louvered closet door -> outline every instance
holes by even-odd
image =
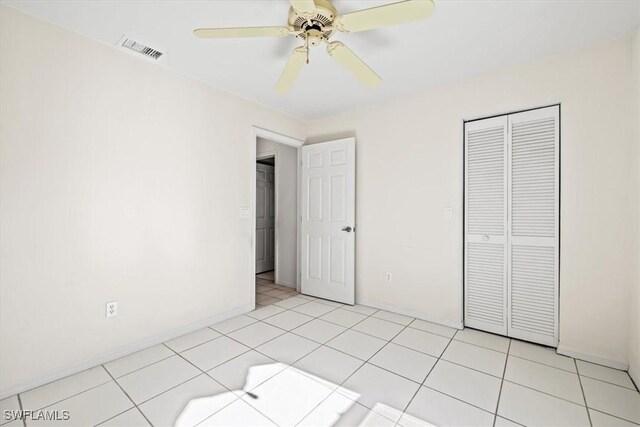
[[[559,145],[559,106],[509,115],[509,229],[508,240],[509,268],[508,291],[509,313],[508,334],[513,337],[557,347],[558,339],[558,255]]]
[[[465,294],[465,325],[501,334],[507,334],[507,297],[506,288],[507,256],[506,249],[507,177],[506,170],[507,140],[507,116],[469,122],[465,126]]]

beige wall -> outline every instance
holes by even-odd
[[[354,134],[357,139],[357,300],[398,308],[417,315],[454,324],[462,321],[462,120],[561,102],[561,194],[560,345],[564,351],[624,367],[628,362],[630,294],[635,278],[634,264],[638,258],[633,230],[638,219],[634,212],[639,194],[635,189],[637,156],[634,151],[632,107],[632,80],[630,40],[622,40],[520,66],[491,72],[436,90],[398,99],[392,102],[313,122],[310,128],[311,142]],[[448,207],[454,208],[454,220],[446,220],[443,212]],[[393,282],[385,282],[385,271],[393,274]]]
[[[297,281],[297,224],[296,220],[297,212],[297,148],[258,137],[257,146],[257,154],[277,151],[276,197],[277,211],[277,246],[278,262],[276,275],[278,284],[295,288]]]
[[[240,207],[249,205],[255,141],[250,139],[252,124],[303,140],[305,133],[304,123],[74,33],[0,5],[1,176],[0,207],[1,238],[0,303],[1,367],[0,388],[4,394],[21,385],[34,384],[78,363],[234,309],[246,309],[250,302],[252,220],[240,218]],[[103,312],[106,301],[118,300],[120,315],[107,320]]]
[[[635,152],[637,160],[636,166],[637,180],[637,192],[638,196],[637,200],[636,211],[637,219],[635,231],[637,256],[636,261],[636,277],[635,288],[631,300],[631,305],[632,309],[631,313],[630,328],[631,334],[629,342],[629,361],[630,367],[629,371],[635,381],[636,385],[640,387],[640,28],[634,38],[632,47],[633,67],[632,67],[635,80],[635,113],[636,135],[636,150]]]

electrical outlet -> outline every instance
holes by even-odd
[[[110,302],[106,303],[106,316],[107,318],[112,317],[117,315],[118,308],[117,305],[117,301],[112,301],[114,302]]]
[[[387,272],[386,275],[386,281],[387,281],[391,282],[392,280],[392,274],[389,272]]]

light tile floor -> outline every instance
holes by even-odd
[[[274,272],[270,271],[256,275],[256,306],[257,308],[275,303],[292,297],[298,295],[295,289],[288,287],[277,285],[274,282]]]
[[[251,426],[395,426],[406,427],[435,425],[536,426],[640,426],[640,395],[627,373],[562,356],[547,348],[470,329],[461,331],[364,306],[346,306],[302,295],[288,295],[254,311],[52,383],[0,401],[1,411],[23,409],[69,410],[71,417],[67,422],[25,422],[29,425],[182,426],[242,425]],[[3,427],[23,426],[22,421],[3,421]]]

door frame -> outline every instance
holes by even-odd
[[[462,216],[461,226],[462,224],[461,253],[461,287],[462,289],[460,303],[462,308],[461,312],[462,316],[462,329],[466,328],[465,320],[466,316],[465,297],[465,265],[466,253],[465,249],[466,239],[466,221],[465,223],[466,212],[466,125],[472,122],[497,117],[554,107],[558,107],[558,123],[559,129],[558,133],[557,150],[558,159],[557,168],[558,189],[557,210],[557,234],[556,238],[557,244],[557,300],[556,317],[557,321],[556,328],[557,339],[556,350],[561,347],[561,292],[562,288],[561,283],[561,272],[562,208],[562,114],[562,102],[559,100],[553,100],[548,103],[533,107],[525,107],[508,110],[504,112],[485,116],[481,115],[473,116],[462,119],[461,134],[460,141],[461,139],[462,155],[461,161],[462,167],[462,189],[461,196]]]
[[[270,158],[274,158],[274,240],[273,244],[274,256],[274,269],[275,273],[274,278],[275,283],[279,282],[279,272],[278,263],[279,259],[278,254],[278,202],[277,204],[278,196],[277,182],[279,182],[278,161],[278,150],[269,150],[256,155],[256,161]]]
[[[250,143],[251,169],[250,174],[250,199],[248,204],[251,227],[250,238],[251,253],[250,260],[251,264],[250,269],[249,287],[250,293],[250,305],[255,309],[255,280],[256,270],[255,266],[256,258],[256,218],[255,214],[256,204],[256,161],[258,160],[257,149],[257,138],[262,138],[286,145],[296,148],[298,161],[296,167],[298,177],[300,170],[299,166],[300,150],[305,141],[269,130],[253,125],[250,129],[249,139]],[[296,252],[297,256],[296,269],[296,288],[298,291],[300,286],[299,279],[299,249],[298,245],[299,237],[299,221],[296,221]],[[277,202],[275,208],[276,214],[274,228],[275,242],[278,242],[277,233]],[[277,243],[274,263],[276,263],[276,274],[278,274],[277,262],[278,258],[277,251]],[[275,174],[277,179],[278,160],[276,156]],[[299,218],[299,199],[296,210],[296,218]],[[296,182],[296,194],[299,194],[299,182]],[[274,190],[274,198],[277,198],[277,187]]]

